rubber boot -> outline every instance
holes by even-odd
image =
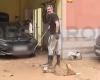
[[[50,54],[48,57],[48,65],[51,66],[52,66],[53,58],[52,54],[51,56]]]
[[[60,55],[57,55],[57,63],[56,64],[60,66]]]
[[[49,55],[48,56],[48,62],[46,64],[42,64],[45,65],[52,66],[53,58],[53,56]]]

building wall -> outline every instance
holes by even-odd
[[[81,53],[91,53],[93,51],[95,42],[96,37],[99,35],[100,31],[99,27],[100,25],[99,20],[100,22],[100,12],[99,7],[100,7],[99,3],[100,1],[98,0],[62,0],[62,58],[66,58],[68,57],[67,53],[70,51],[78,50]],[[74,42],[74,46],[73,44]]]
[[[72,0],[72,1],[71,3],[67,3],[66,12],[67,10],[66,17],[67,21],[66,19],[67,26],[66,24],[66,30],[70,31],[69,32],[69,34],[67,31],[67,35],[68,37],[71,32],[71,34],[72,36],[77,37],[77,36],[80,37],[91,37],[93,39],[94,37],[94,39],[99,35],[100,21],[99,23],[100,19],[100,10],[99,6],[100,8],[99,2],[100,4],[100,0]],[[72,34],[76,33],[76,35],[72,35]]]
[[[0,0],[0,12],[5,12],[9,14],[10,16],[10,21],[14,21],[15,20],[15,16],[20,16],[21,19],[25,18],[24,17],[24,12],[25,8],[29,7],[28,6],[28,4],[27,0]]]
[[[74,26],[78,28],[83,28],[88,26],[92,28],[98,28],[100,25],[100,21],[99,23],[100,19],[100,10],[99,6],[100,8],[99,2],[100,4],[100,0],[73,0],[73,2],[71,3],[67,3],[67,9],[66,7],[67,11],[67,20],[68,18],[67,22],[67,26],[69,26],[68,28],[72,28],[70,26]]]
[[[0,12],[5,12],[9,14],[10,16],[10,21],[12,21],[13,20],[15,15],[17,15],[15,16],[19,15],[19,7],[18,0],[0,0]]]

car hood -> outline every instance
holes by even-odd
[[[4,39],[0,39],[0,43],[3,43],[1,44],[6,43],[12,44],[15,43],[20,44],[25,43],[29,43],[30,41],[30,39],[26,38],[8,38]]]

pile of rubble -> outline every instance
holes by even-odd
[[[49,68],[48,65],[43,65],[42,68],[43,73],[52,73],[58,76],[64,76],[75,75],[80,74],[73,71],[75,70],[72,70],[70,64],[65,64],[66,68],[64,68],[61,66],[56,65],[52,67]]]

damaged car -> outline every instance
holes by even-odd
[[[23,56],[32,56],[36,54],[34,50],[35,46],[37,45],[37,41],[34,37],[29,35],[25,33],[23,29],[19,31],[19,30],[15,24],[9,23],[0,23],[0,55],[10,55],[18,57]],[[21,27],[20,25],[19,27]]]
[[[100,56],[100,34],[96,39],[96,43],[94,47],[95,51],[95,54],[98,56]]]

